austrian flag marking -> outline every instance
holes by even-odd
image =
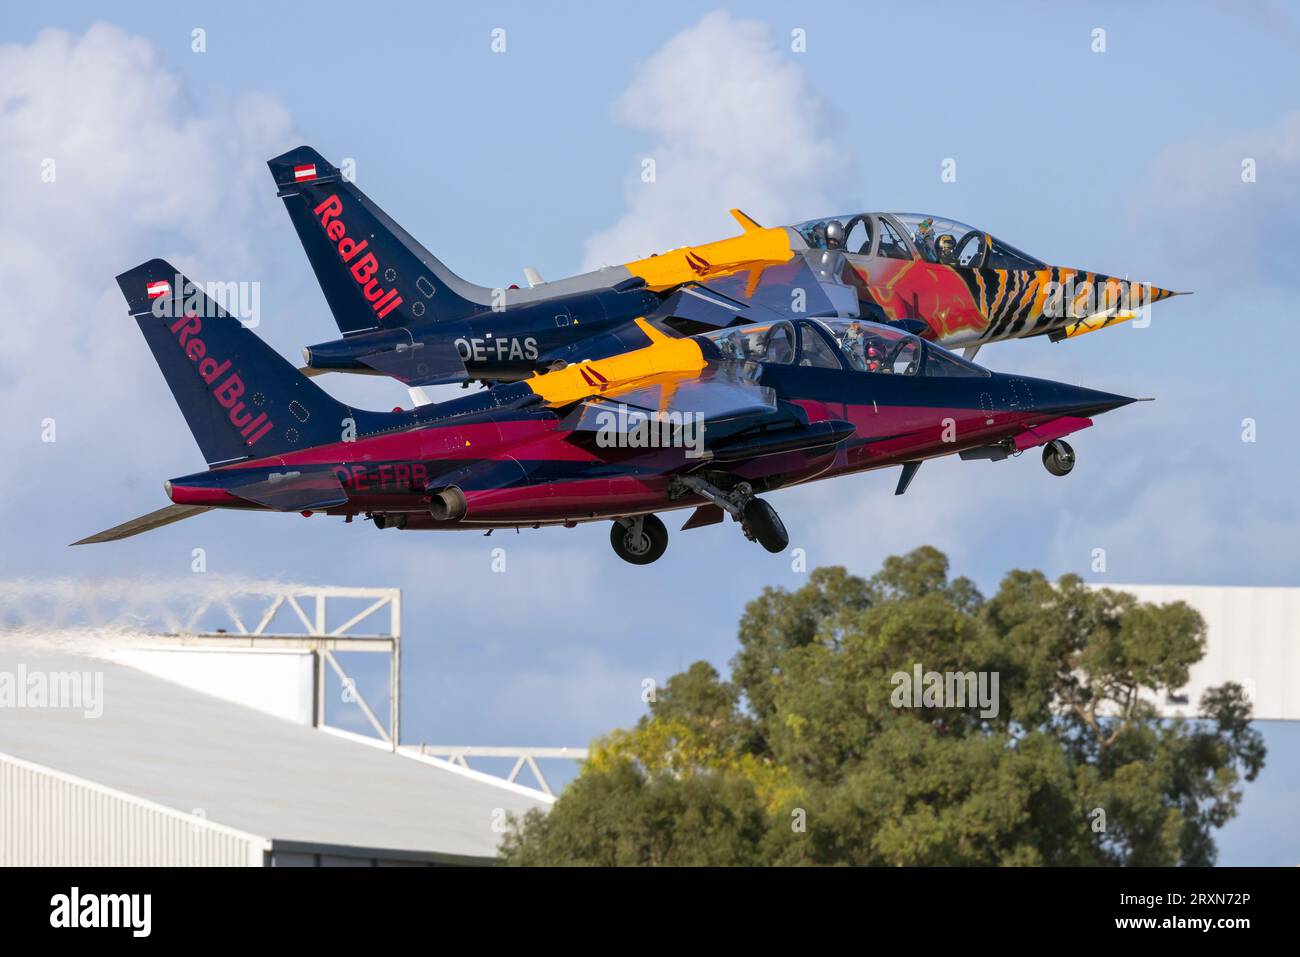
[[[316,168],[314,164],[294,166],[294,177],[295,181],[301,181],[316,178]]]
[[[152,300],[167,295],[170,291],[170,284],[166,281],[155,281],[147,284],[146,290],[148,298]]]

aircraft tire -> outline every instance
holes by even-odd
[[[784,525],[775,509],[767,502],[756,497],[745,505],[743,511],[743,519],[746,527],[753,536],[768,552],[777,553],[784,551],[789,543],[789,537]]]
[[[654,562],[664,554],[668,544],[668,531],[662,520],[652,513],[642,517],[640,536],[634,534],[634,526],[627,526],[619,521],[613,522],[611,529],[611,544],[617,555],[625,561],[637,565],[646,565]]]
[[[1042,458],[1044,466],[1050,474],[1058,477],[1067,475],[1072,471],[1076,460],[1073,448],[1066,442],[1062,440],[1056,440],[1044,446]]]

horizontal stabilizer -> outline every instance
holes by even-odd
[[[343,504],[347,501],[347,495],[333,469],[315,469],[299,468],[264,475],[259,469],[246,478],[224,486],[231,495],[276,511],[298,511],[323,509]]]
[[[71,545],[91,544],[119,540],[174,523],[211,510],[210,506],[202,506],[173,504],[75,542]]]
[[[455,345],[447,341],[428,340],[392,349],[383,350],[360,356],[359,361],[365,365],[408,386],[428,386],[463,382],[470,378],[463,358]]]

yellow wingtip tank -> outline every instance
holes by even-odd
[[[777,264],[787,262],[794,256],[786,229],[782,227],[762,227],[738,208],[729,211],[744,230],[740,235],[701,245],[683,247],[627,263],[626,267],[633,275],[644,279],[649,288],[656,291],[673,288],[687,282],[726,275],[757,264]]]
[[[675,338],[656,329],[640,317],[635,323],[650,340],[650,344],[639,349],[602,359],[584,361],[526,380],[529,388],[551,406],[560,407],[614,388],[666,373],[696,373],[707,365],[698,343],[689,338]]]

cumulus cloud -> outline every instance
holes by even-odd
[[[615,107],[616,118],[654,138],[642,158],[655,160],[655,182],[642,182],[640,156],[626,186],[628,210],[616,223],[592,237],[585,246],[585,269],[622,262],[686,243],[710,241],[736,231],[727,209],[736,205],[765,224],[788,222],[808,215],[808,210],[831,210],[827,188],[844,179],[849,165],[846,152],[834,143],[827,126],[825,106],[809,87],[797,62],[776,44],[768,25],[715,11],[675,37],[641,67]]]
[[[147,257],[163,255],[197,278],[259,279],[257,245],[244,240],[265,230],[277,210],[263,161],[293,140],[286,108],[267,96],[248,95],[204,111],[192,104],[178,75],[166,67],[151,43],[100,23],[79,36],[60,30],[45,30],[29,43],[0,46],[0,277],[4,298],[5,349],[0,352],[0,401],[29,461],[7,456],[0,477],[21,473],[29,487],[40,469],[46,494],[70,493],[86,478],[63,466],[119,458],[124,447],[138,460],[150,461],[158,446],[137,439],[180,420],[170,399],[161,397],[153,362],[128,317],[113,276]],[[8,525],[24,504],[8,495],[0,511]],[[54,420],[56,444],[40,442],[44,419]]]
[[[1168,146],[1155,160],[1146,186],[1137,195],[1135,206],[1137,216],[1157,230],[1166,252],[1176,261],[1208,264],[1217,274],[1237,280],[1259,279],[1291,285],[1297,280],[1294,265],[1300,250],[1300,112],[1294,112],[1263,128],[1179,142]],[[1252,163],[1254,182],[1243,181],[1243,163]]]

